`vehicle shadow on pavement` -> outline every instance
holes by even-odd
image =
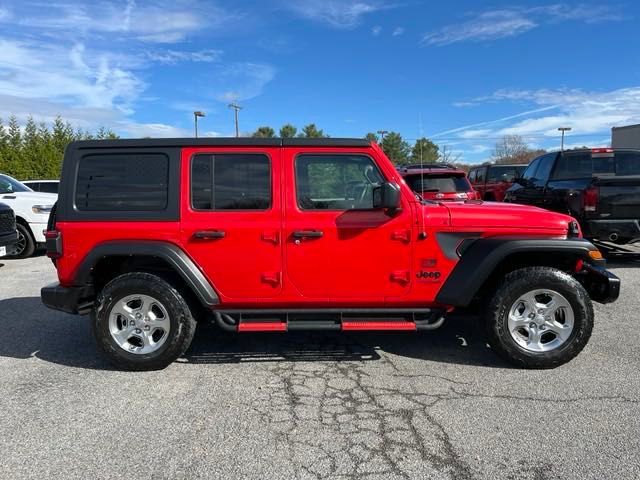
[[[274,333],[255,333],[235,334],[221,331],[211,325],[199,326],[193,344],[181,361],[187,363],[206,363],[217,364],[251,362],[298,361],[377,361],[386,353],[403,357],[447,363],[510,369],[510,365],[498,358],[488,347],[478,326],[479,318],[470,316],[451,317],[439,330],[418,333],[394,332],[293,332],[284,334]]]
[[[330,361],[378,361],[386,353],[404,357],[446,363],[503,368],[509,368],[508,364],[500,360],[485,344],[476,317],[451,317],[439,330],[422,333],[384,332],[311,332],[235,334],[221,331],[212,325],[199,324],[192,346],[178,362],[188,364],[217,364],[288,361],[299,362]],[[0,356],[27,360],[34,357],[45,361],[72,367],[105,370],[114,369],[99,353],[92,335],[88,317],[69,315],[44,308],[39,297],[0,299],[0,328],[9,334],[0,336]]]

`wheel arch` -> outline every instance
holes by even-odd
[[[189,256],[179,247],[172,243],[157,241],[121,241],[100,243],[88,253],[79,265],[74,276],[74,283],[78,285],[93,285],[95,291],[99,291],[108,281],[120,274],[138,271],[158,274],[170,280],[176,280],[185,287],[203,307],[210,308],[220,303],[218,295],[209,281]]]
[[[464,240],[457,249],[460,254],[460,259],[442,286],[436,297],[437,303],[458,307],[468,307],[476,297],[484,295],[499,283],[507,273],[520,268],[531,266],[545,266],[568,270],[575,268],[577,260],[583,259],[595,262],[589,256],[589,251],[597,250],[589,241],[581,239],[561,239],[511,238],[491,237],[487,238]]]

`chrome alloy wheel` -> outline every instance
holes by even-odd
[[[574,310],[566,298],[556,291],[545,289],[537,289],[523,294],[514,302],[509,311],[508,322],[509,331],[514,341],[527,351],[536,352],[546,352],[556,349],[565,343],[572,334],[574,326]]]
[[[170,319],[166,309],[157,299],[147,295],[137,294],[127,296],[121,299],[112,307],[109,317],[109,330],[113,339],[125,351],[136,354],[148,354],[157,351],[167,340],[170,330]]]
[[[17,228],[18,239],[16,243],[10,248],[10,255],[18,256],[22,254],[25,250],[27,245],[27,239],[21,230]]]

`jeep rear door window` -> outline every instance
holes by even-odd
[[[371,158],[363,155],[301,155],[295,159],[297,203],[302,210],[330,210],[373,209],[373,189],[384,181],[383,177]]]
[[[192,159],[191,174],[191,191],[192,207],[197,210],[265,210],[271,207],[271,167],[269,158],[262,154],[198,154]]]
[[[488,170],[487,182],[512,182],[516,175],[516,168],[512,166],[491,166]]]
[[[115,153],[89,155],[82,157],[79,161],[75,199],[76,209],[83,211],[155,211],[167,209],[168,201],[168,184],[169,160],[166,155],[158,154]]]

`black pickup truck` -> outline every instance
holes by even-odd
[[[513,186],[507,191],[504,201],[514,203],[533,205],[550,210],[569,214],[579,220],[585,237],[593,239],[612,241],[621,245],[640,240],[640,150],[600,148],[549,153],[534,159]]]

